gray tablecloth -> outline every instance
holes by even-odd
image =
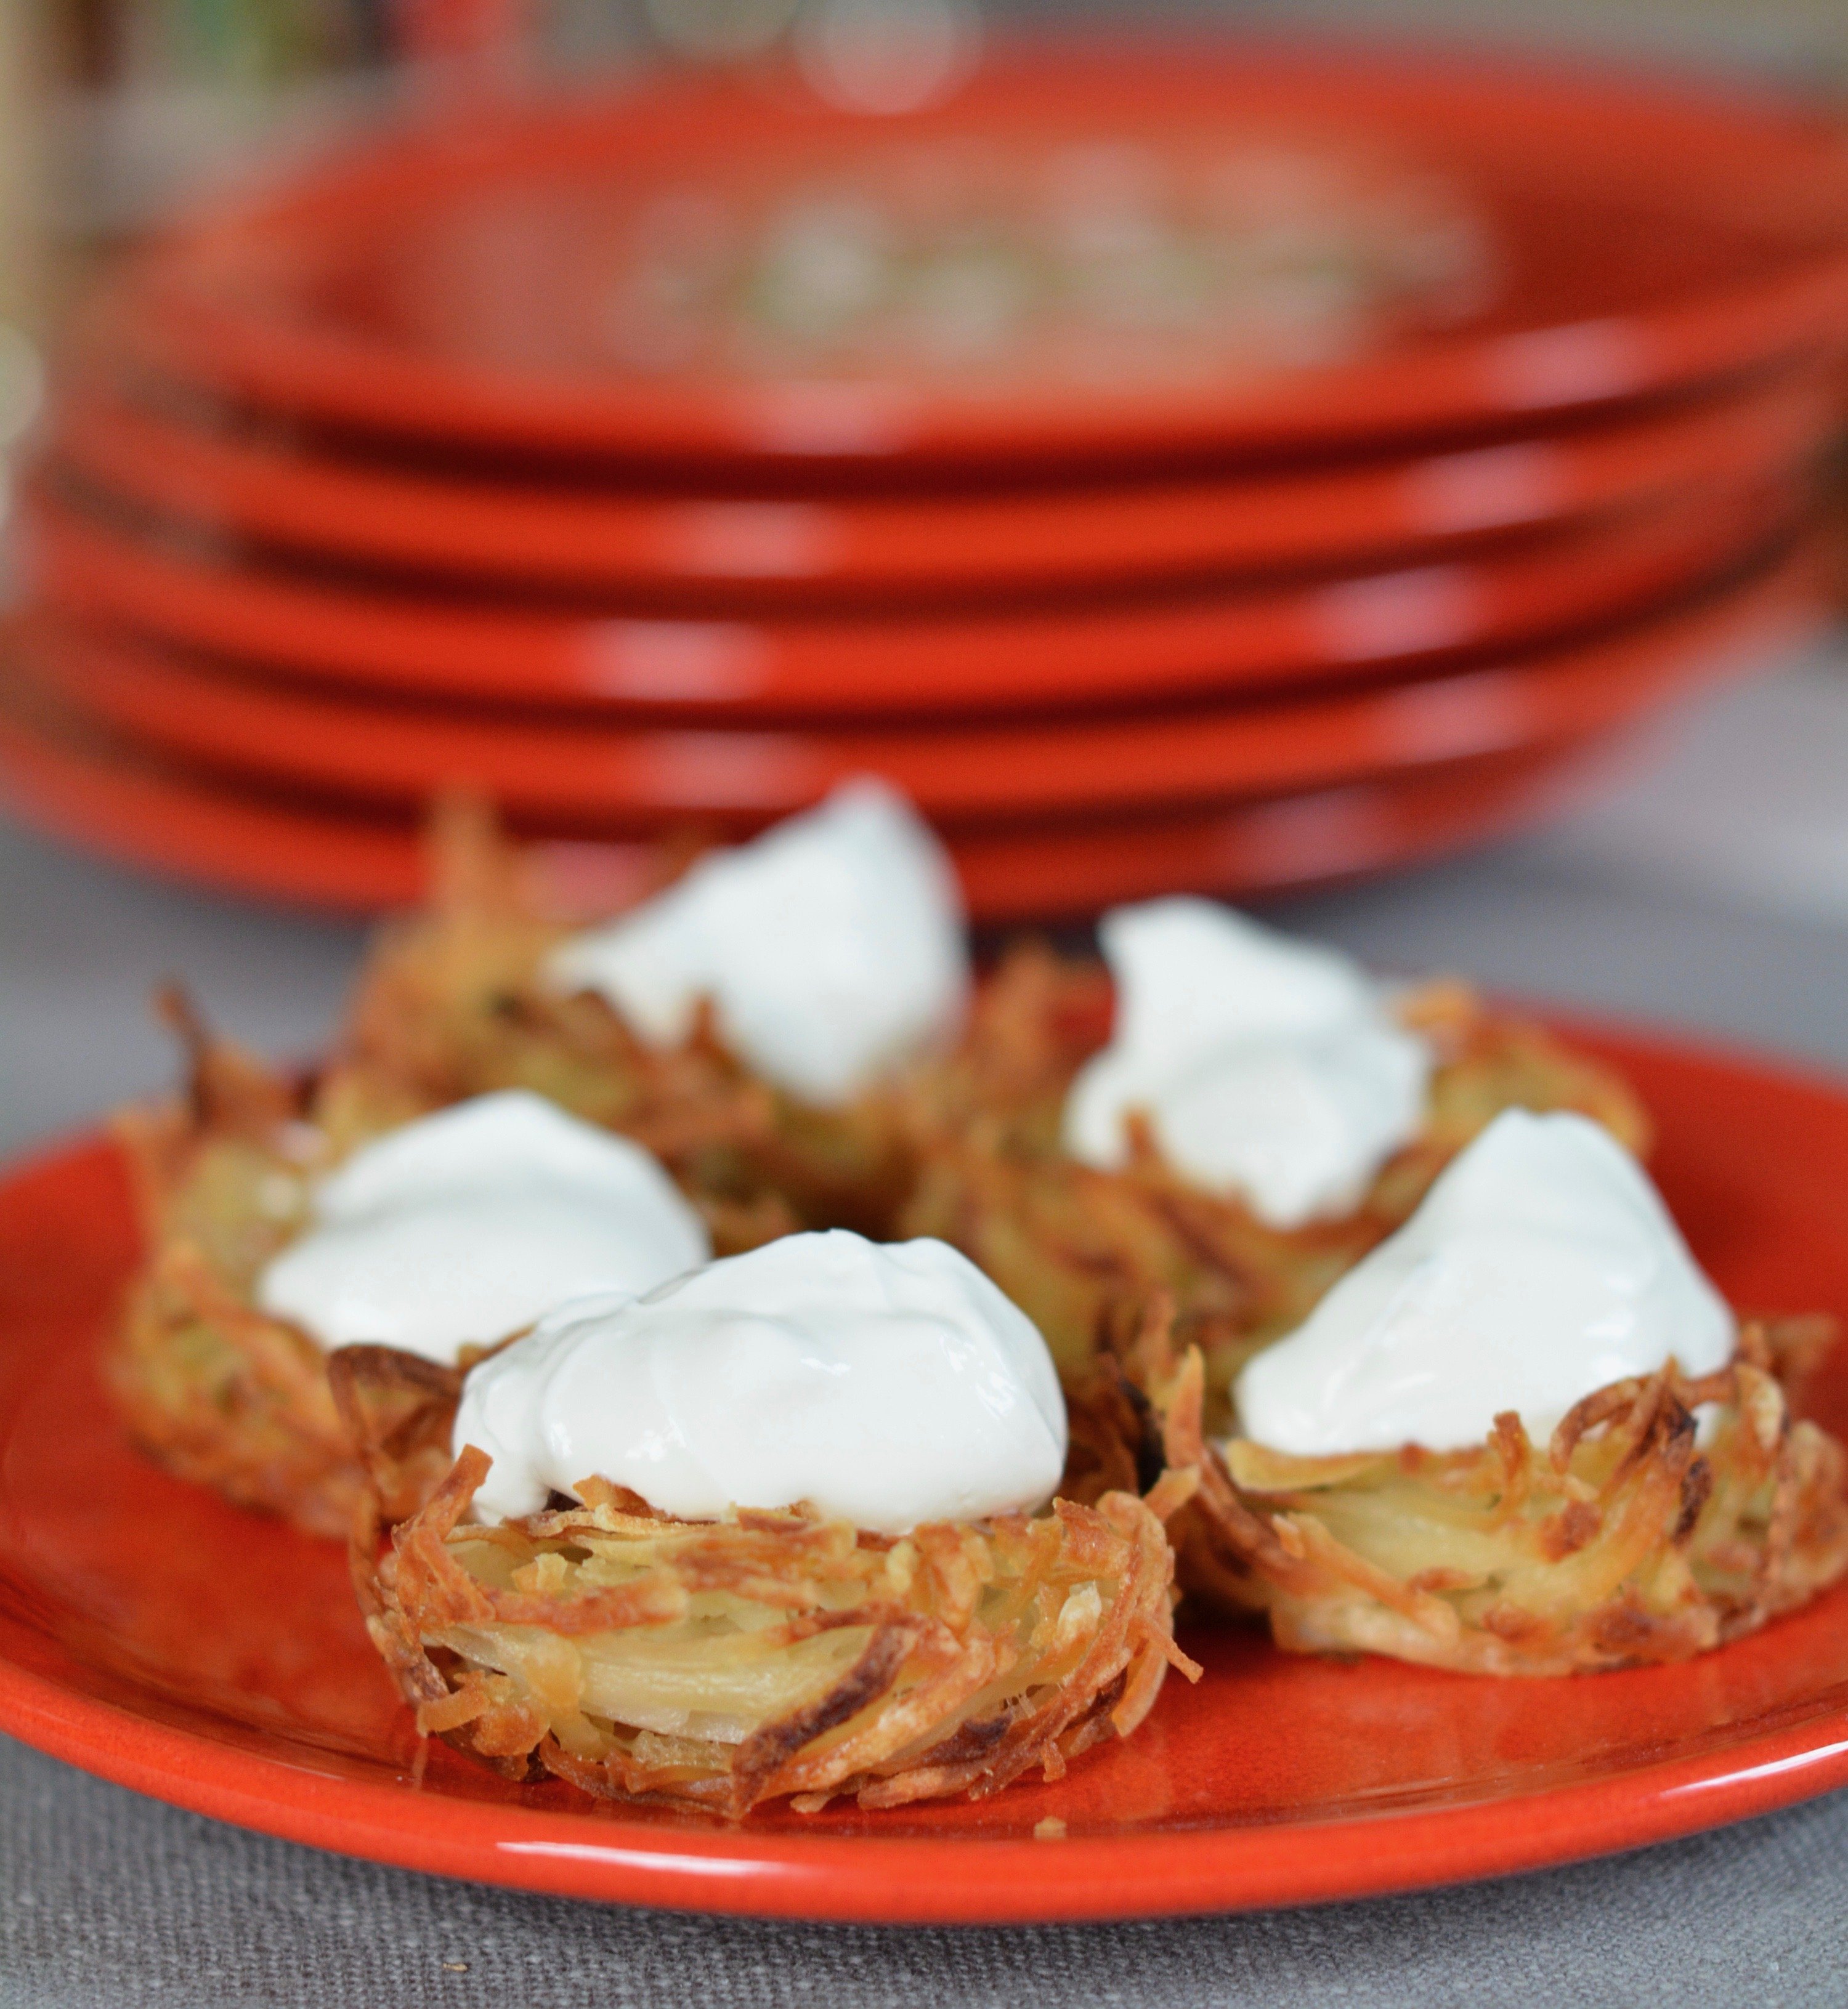
[[[237,1832],[137,1798],[0,1739],[0,2009],[184,2005],[494,2005],[495,2009],[675,2003],[984,2005],[1478,2004],[1600,2005],[1722,2000],[1793,2004],[1848,2000],[1848,1795],[1726,1832],[1632,1856],[1490,1885],[1311,1911],[1214,1920],[1031,1931],[881,1931],[723,1922],[552,1902],[379,1869]],[[1462,968],[1503,990],[1676,1022],[1848,1070],[1848,928],[1781,919],[1637,866],[1596,820],[1385,887],[1296,903],[1284,917],[1399,969]],[[353,969],[359,930],[154,885],[0,828],[0,1146],[12,1149],[163,1079],[168,1059],[140,1001],[152,980],[182,971],[226,1029],[276,1050],[311,1048]],[[1729,773],[1752,747],[1774,798],[1779,763],[1765,707],[1736,701],[1709,733]],[[1713,817],[1740,816],[1739,845],[1753,841],[1750,811],[1714,793]]]
[[[1023,1930],[875,1929],[711,1920],[541,1899],[380,1869],[232,1830],[90,1780],[20,1747],[0,1745],[0,2009],[1624,2009],[1646,2004],[1808,2005],[1848,2000],[1848,1796],[1636,1855],[1491,1884],[1353,1905],[1174,1922]]]

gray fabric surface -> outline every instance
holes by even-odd
[[[0,823],[0,1150],[12,1152],[46,1135],[84,1123],[115,1104],[168,1082],[174,1066],[172,1042],[156,1027],[147,1002],[154,984],[178,976],[194,990],[225,1033],[278,1053],[311,1051],[336,1012],[364,940],[357,924],[272,912],[249,902],[212,898],[106,866]]]
[[[1795,2005],[1848,2000],[1848,1796],[1634,1856],[1474,1887],[1295,1913],[1077,1929],[894,1932],[727,1922],[570,1904],[420,1878],[250,1836],[137,1798],[0,1739],[0,2009],[182,2005],[357,2009],[491,2003],[498,2009],[681,2003],[981,2005],[1450,2004],[1605,2005],[1722,2000]],[[1848,1068],[1848,929],[1793,924],[1639,875],[1568,831],[1378,888],[1294,904],[1284,917],[1393,968],[1463,968],[1500,989],[1663,1020]],[[142,1003],[153,980],[182,971],[227,1029],[277,1051],[310,1048],[346,985],[360,944],[356,929],[154,885],[0,827],[0,1148],[11,1150],[165,1079],[169,1059]]]
[[[1848,1795],[1644,1853],[1499,1883],[1352,1905],[1151,1924],[1009,1930],[880,1929],[719,1921],[579,1904],[424,1878],[240,1834],[80,1776],[18,1745],[0,1745],[0,2009],[208,2005],[212,2009],[637,2009],[708,2002],[729,2009],[1302,2009],[1546,2004],[1546,2009],[1628,2009],[1628,2005],[1734,2001],[1789,2008],[1848,2000]]]

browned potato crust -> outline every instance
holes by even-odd
[[[167,1104],[125,1111],[115,1122],[134,1178],[144,1253],[104,1362],[110,1387],[134,1438],[167,1469],[246,1506],[282,1515],[310,1532],[336,1538],[346,1532],[359,1497],[359,1476],[327,1385],[325,1353],[304,1334],[255,1309],[251,1296],[257,1273],[305,1221],[308,1175],[326,1160],[327,1142],[308,1121],[311,1084],[289,1079],[207,1035],[180,997],[166,997],[165,1012],[187,1041],[192,1061],[187,1090]]]
[[[952,1795],[984,1798],[1032,1767],[1055,1779],[1084,1751],[1137,1727],[1171,1666],[1198,1674],[1172,1639],[1172,1554],[1157,1515],[1132,1493],[1105,1493],[1093,1507],[1059,1501],[1047,1514],[921,1527],[901,1539],[871,1534],[798,1505],[776,1512],[737,1511],[718,1523],[675,1521],[606,1482],[584,1481],[583,1501],[498,1526],[470,1525],[463,1518],[490,1462],[470,1447],[425,1497],[430,1472],[445,1458],[461,1377],[383,1349],[360,1347],[335,1355],[332,1378],[373,1484],[353,1543],[354,1576],[372,1638],[417,1714],[420,1727],[524,1780],[557,1776],[599,1797],[701,1807],[734,1819],[781,1797],[806,1812],[845,1795],[869,1809]]]
[[[1481,1448],[1438,1454],[1419,1448],[1311,1459],[1289,1457],[1242,1440],[1218,1447],[1203,1430],[1205,1376],[1197,1348],[1177,1360],[1163,1319],[1154,1319],[1119,1363],[1101,1362],[1089,1391],[1089,1465],[1187,1473],[1196,1488],[1171,1524],[1185,1596],[1206,1609],[1266,1614],[1277,1643],[1296,1652],[1373,1652],[1468,1673],[1544,1676],[1693,1656],[1806,1602],[1848,1568],[1843,1447],[1811,1422],[1793,1419],[1789,1394],[1832,1332],[1825,1320],[1745,1325],[1736,1357],[1721,1372],[1691,1380],[1674,1369],[1613,1384],[1584,1398],[1540,1447],[1509,1413]],[[1704,1433],[1694,1417],[1713,1405]]]
[[[1647,1147],[1648,1119],[1625,1082],[1532,1023],[1490,1010],[1462,984],[1430,984],[1404,999],[1401,1015],[1433,1040],[1439,1056],[1425,1132],[1389,1162],[1352,1216],[1289,1231],[1269,1228],[1237,1199],[1195,1187],[1165,1162],[1146,1131],[1124,1171],[1099,1171],[1068,1157],[1059,1142],[1062,1102],[1077,1068],[1107,1040],[1112,991],[1101,962],[1061,958],[1041,944],[1015,950],[979,999],[969,1033],[956,1056],[913,1084],[910,1110],[921,1167],[899,1231],[946,1239],[974,1259],[1040,1327],[1068,1381],[1133,1325],[1153,1293],[1172,1297],[1180,1344],[1200,1346],[1205,1360],[1212,1420],[1224,1421],[1230,1383],[1250,1355],[1299,1323],[1331,1284],[1411,1214],[1439,1171],[1505,1107],[1577,1110],[1598,1120],[1634,1151]]]

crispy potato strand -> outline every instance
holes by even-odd
[[[161,999],[162,1015],[180,1031],[189,1053],[189,1080],[170,1101],[124,1111],[115,1125],[131,1172],[144,1253],[105,1359],[107,1379],[133,1436],[154,1458],[181,1477],[213,1488],[238,1504],[286,1515],[311,1532],[337,1538],[346,1532],[359,1495],[359,1477],[326,1382],[325,1355],[304,1334],[257,1310],[251,1299],[257,1273],[305,1222],[310,1175],[325,1162],[325,1141],[307,1121],[312,1084],[274,1071],[210,1034],[183,994],[170,989]]]

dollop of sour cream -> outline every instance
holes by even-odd
[[[792,1235],[677,1278],[645,1294],[561,1306],[522,1339],[470,1371],[453,1430],[455,1450],[475,1444],[494,1461],[474,1508],[482,1518],[520,1518],[593,1476],[629,1487],[660,1511],[687,1519],[715,1519],[730,1505],[775,1509],[804,1500],[861,1528],[896,1535],[927,1522],[958,1521],[1039,1504],[1052,1493],[1064,1467],[1067,1425],[1056,1372],[1034,1323],[961,1253],[932,1238],[884,1245],[839,1231]]]
[[[292,1320],[325,1347],[378,1342],[451,1364],[464,1344],[495,1344],[565,1299],[601,1290],[643,1291],[710,1259],[711,1245],[704,1223],[651,1155],[637,1144],[581,1121],[537,1095],[518,1090],[481,1096],[408,1124],[360,1148],[315,1189],[313,1226],[271,1260],[259,1277],[256,1299],[264,1312]]]
[[[736,1053],[771,1082],[818,1106],[839,1104],[917,1047],[954,1032],[966,1005],[970,981],[962,902],[954,870],[936,838],[899,795],[881,782],[863,779],[842,785],[819,808],[786,820],[748,845],[708,854],[665,892],[611,923],[571,937],[552,952],[545,975],[555,987],[601,994],[646,1041],[672,1045],[688,1035],[701,997],[713,999],[719,1032]]]
[[[1128,1158],[1126,1118],[1142,1110],[1169,1163],[1202,1186],[1236,1192],[1265,1222],[1282,1229],[1353,1208],[1386,1159],[1417,1134],[1424,1121],[1433,1058],[1428,1043],[1395,1022],[1382,988],[1346,955],[1325,946],[1293,941],[1215,902],[1182,896],[1117,909],[1104,917],[1098,933],[1117,994],[1113,1038],[1075,1078],[1064,1108],[1064,1142],[1073,1157],[1105,1169],[1118,1169]]]
[[[1275,1451],[1310,1456],[1393,1449],[1411,1442],[1440,1451],[1481,1444],[1499,1412],[1514,1411],[1538,1441],[1584,1397],[1616,1380],[1658,1370],[1672,1356],[1689,1374],[1711,1373],[1730,1359],[1736,1338],[1733,1315],[1696,1263],[1653,1185],[1636,1161],[1601,1126],[1576,1114],[1503,1113],[1442,1174],[1413,1217],[1332,1288],[1303,1327],[1250,1362],[1233,1391],[1243,1435]]]

